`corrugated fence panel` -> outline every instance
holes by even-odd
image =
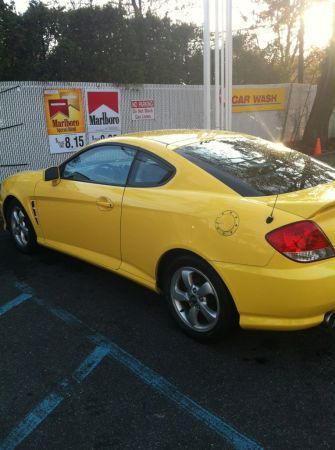
[[[67,153],[55,155],[50,154],[45,120],[43,100],[43,90],[49,88],[88,88],[93,87],[114,88],[119,86],[104,83],[14,82],[0,82],[0,128],[15,126],[0,131],[0,180],[15,172],[27,169],[37,169],[59,164],[72,154]],[[120,104],[122,125],[122,133],[155,129],[184,128],[203,128],[203,93],[202,86],[165,85],[132,85],[119,87],[121,94]],[[255,135],[276,141],[283,139],[288,140],[300,138],[310,111],[317,87],[306,85],[266,85],[266,87],[284,87],[286,91],[286,106],[284,111],[266,111],[233,113],[233,130]],[[131,114],[131,100],[155,100],[155,118],[151,120],[141,120],[133,121]],[[214,129],[214,88],[212,88],[212,125]],[[245,88],[262,87],[258,85],[249,85]],[[19,86],[19,89],[13,89],[7,92],[2,91]]]
[[[289,102],[287,110],[287,122],[285,132],[285,141],[296,141],[301,139],[316,95],[316,86],[310,85],[306,85],[292,84],[289,88],[287,97]]]

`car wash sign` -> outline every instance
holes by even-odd
[[[246,87],[246,88],[233,88],[232,105],[233,112],[260,111],[283,110],[285,109],[285,88],[273,88],[263,87],[251,88]]]
[[[86,90],[87,109],[86,113],[87,117],[87,122],[88,140],[91,142],[120,134],[121,134],[120,102],[120,94],[119,90],[113,89],[89,89]]]

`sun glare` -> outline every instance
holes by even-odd
[[[329,1],[325,2],[321,2],[312,6],[306,11],[304,16],[305,22],[305,47],[309,48],[313,46],[322,48],[327,46],[331,37],[332,31],[332,3]]]

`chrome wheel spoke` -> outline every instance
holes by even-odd
[[[193,273],[191,270],[185,269],[183,269],[181,275],[182,275],[182,279],[187,290],[190,290],[193,284],[193,276],[192,278]]]
[[[23,232],[26,236],[29,234],[29,230],[25,223],[23,221],[21,228]]]
[[[197,304],[199,304],[200,310],[202,314],[209,323],[210,323],[214,322],[217,318],[217,313],[209,308],[207,304],[205,302],[201,302],[201,301]]]
[[[25,235],[22,229],[20,233],[20,238],[23,245],[26,245],[27,244],[27,240]]]
[[[12,216],[16,225],[19,225],[20,221],[18,213],[15,209],[13,212],[13,215]]]
[[[22,224],[24,221],[24,215],[22,211],[20,209],[18,214],[19,222]]]
[[[187,292],[185,292],[179,289],[179,287],[175,285],[173,289],[172,295],[173,295],[174,300],[181,302],[189,302],[189,298],[187,294]]]
[[[188,319],[192,325],[196,327],[200,325],[199,322],[198,317],[199,313],[199,309],[194,305],[189,310],[187,315]]]
[[[211,295],[215,295],[215,294],[211,285],[207,280],[206,282],[201,285],[198,291],[198,296],[201,298],[211,294]]]

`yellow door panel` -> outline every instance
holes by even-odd
[[[35,192],[35,198],[39,223],[43,231],[45,239],[44,244],[56,248],[59,244],[67,252],[97,264],[116,270],[120,264],[120,228],[121,206],[124,187],[103,185],[63,179],[56,186],[51,182],[40,181],[37,185]]]

